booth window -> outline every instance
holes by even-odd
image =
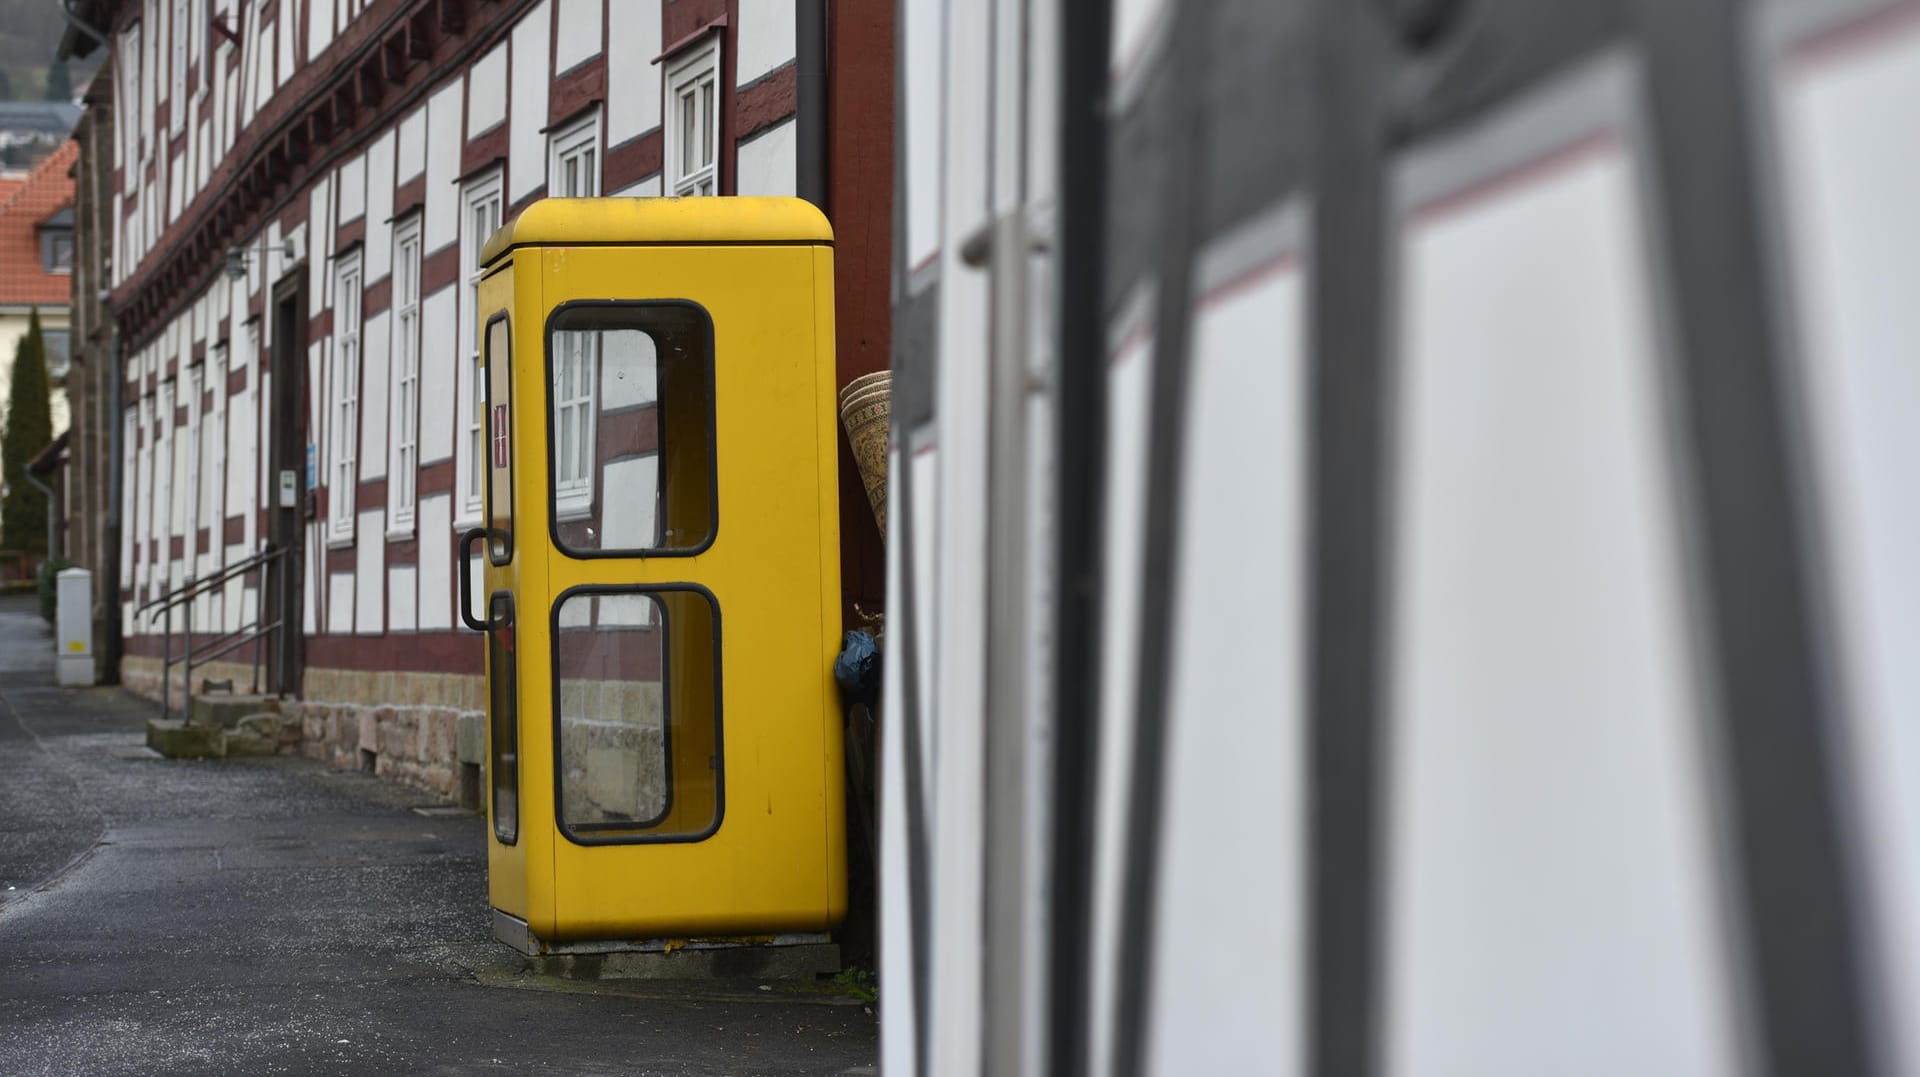
[[[710,593],[689,585],[647,589],[632,587],[576,588],[559,597],[553,616],[557,819],[568,838],[581,844],[700,840],[717,830],[724,802],[720,731],[718,613]]]
[[[554,541],[564,553],[581,557],[693,554],[710,546],[717,525],[714,473],[713,328],[705,309],[687,301],[595,301],[566,304],[551,316],[548,335],[549,451]]]

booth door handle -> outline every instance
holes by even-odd
[[[471,612],[471,590],[470,552],[476,540],[483,541],[488,538],[489,530],[483,526],[465,531],[459,541],[459,580],[460,614],[465,626],[477,632],[487,632],[491,626],[486,622],[476,619]]]

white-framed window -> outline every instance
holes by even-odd
[[[122,447],[123,455],[123,473],[131,482],[122,481],[121,506],[122,521],[128,521],[121,536],[120,562],[123,593],[127,583],[137,584],[134,574],[134,543],[139,531],[138,503],[143,480],[142,455],[139,447],[140,417],[147,410],[143,399],[138,409],[128,408],[123,417]]]
[[[172,533],[171,518],[174,465],[173,445],[174,383],[170,380],[160,384],[155,403],[157,431],[154,435],[154,455],[151,467],[153,491],[150,507],[149,537],[161,540],[162,548],[158,560],[163,563],[168,559],[166,540]]]
[[[597,339],[593,334],[571,333],[557,335],[554,356],[553,416],[556,424],[555,495],[557,510],[562,516],[589,513],[592,507],[594,446],[595,382],[597,367]],[[599,120],[597,112],[552,136],[548,179],[549,195],[559,197],[596,197],[600,194],[599,155]]]
[[[116,126],[116,167],[124,167],[131,171],[129,162],[139,161],[139,125],[137,121],[141,106],[139,91],[141,83],[141,22],[136,20],[128,26],[122,36],[120,61],[116,68],[122,72],[121,97],[118,103],[121,120]]]
[[[186,96],[189,60],[188,51],[192,26],[188,0],[174,0],[173,15],[169,28],[172,41],[170,112],[170,128],[177,135],[184,131],[188,112]]]
[[[548,195],[554,197],[597,197],[601,194],[600,173],[600,117],[596,108],[588,116],[551,135],[548,176]]]
[[[554,500],[556,516],[563,519],[589,515],[593,507],[594,478],[593,471],[598,455],[596,448],[596,385],[598,362],[598,334],[583,332],[555,332],[553,340],[553,385],[551,389],[551,405],[554,428]]]
[[[193,540],[199,524],[203,470],[205,425],[201,405],[203,397],[203,368],[197,365],[188,369],[182,384],[188,414],[186,436],[177,442],[181,471],[175,526],[175,531],[187,537],[187,556],[191,562],[195,544]]]
[[[133,562],[136,584],[144,582],[144,568],[148,561],[150,540],[154,537],[152,510],[157,481],[154,465],[156,441],[154,402],[151,397],[141,396],[139,404],[134,437],[129,437],[128,446],[137,446],[135,475],[137,479],[134,489],[134,511],[129,517],[131,523],[126,530],[133,544]]]
[[[336,264],[330,416],[332,420],[328,440],[329,521],[328,532],[330,541],[352,541],[355,529],[355,497],[357,481],[358,405],[361,371],[360,345],[362,282],[360,252],[356,250],[342,256]]]
[[[200,77],[196,95],[196,102],[212,90],[217,58],[215,54],[216,44],[212,27],[212,21],[216,14],[225,15],[225,0],[204,0],[196,5],[195,20],[195,59],[200,63]]]
[[[460,417],[456,455],[457,504],[456,526],[478,525],[482,512],[482,484],[485,474],[485,405],[480,370],[479,336],[477,327],[481,253],[487,239],[500,227],[503,217],[502,176],[497,170],[469,182],[462,191],[461,244],[462,282],[458,315]]]
[[[420,349],[420,314],[421,224],[417,214],[395,228],[391,295],[393,300],[391,356],[392,384],[390,396],[392,407],[388,488],[388,535],[399,539],[413,534],[417,494]]]
[[[191,494],[189,462],[195,435],[192,412],[189,408],[185,375],[177,375],[173,381],[172,405],[175,423],[169,444],[170,452],[168,463],[170,485],[166,519],[168,523],[164,536],[181,536],[185,535],[188,520],[187,507]],[[182,409],[188,409],[188,417],[183,423],[178,413]]]
[[[219,530],[226,515],[225,504],[229,420],[228,415],[230,401],[226,397],[224,379],[214,376],[208,379],[214,383],[213,408],[203,421],[208,428],[205,436],[206,460],[203,466],[202,523],[210,532],[210,549],[217,553],[223,550],[224,543]],[[223,369],[215,364],[208,367],[210,374]]]
[[[719,190],[718,152],[720,141],[720,38],[717,34],[673,62],[667,72],[665,155],[668,194],[676,196],[717,194]]]

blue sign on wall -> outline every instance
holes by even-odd
[[[310,442],[306,447],[306,489],[310,491],[317,488],[317,446]]]

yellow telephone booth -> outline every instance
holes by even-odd
[[[479,290],[486,527],[465,534],[460,552],[483,561],[484,596],[461,596],[469,626],[488,634],[489,887],[497,934],[523,948],[566,942],[826,930],[844,915],[846,898],[841,727],[831,669],[840,631],[831,230],[806,201],[776,198],[552,199],[535,203],[486,243]]]

